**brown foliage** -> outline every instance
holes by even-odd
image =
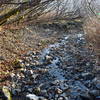
[[[89,44],[91,44],[96,54],[99,59],[98,58],[98,62],[100,62],[100,19],[99,19],[96,17],[91,17],[91,18],[86,20],[84,25],[84,29],[86,34],[86,38]]]

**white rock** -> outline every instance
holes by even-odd
[[[25,96],[29,98],[32,100],[39,100],[39,97],[34,94],[29,94]]]
[[[15,75],[14,73],[11,73],[11,74],[12,79]]]
[[[29,94],[25,96],[32,100],[41,100],[39,99],[44,100],[48,100],[46,98],[39,96],[34,95],[36,94]]]

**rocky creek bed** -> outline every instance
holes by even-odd
[[[20,65],[21,63],[22,68],[19,72],[13,73],[11,75],[11,85],[4,88],[9,88],[10,91],[12,95],[13,100],[100,100],[100,82],[99,73],[94,72],[95,61],[95,57],[93,53],[86,47],[86,41],[83,32],[79,32],[71,34],[67,35],[64,35],[60,38],[59,38],[57,42],[48,46],[48,47],[43,49],[41,52],[36,52],[30,51],[22,57],[27,60],[20,60]],[[3,97],[3,93],[1,92],[0,100],[4,100]]]

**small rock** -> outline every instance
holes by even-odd
[[[96,96],[95,97],[99,95],[100,93],[100,91],[98,90],[92,90],[88,93],[92,96]]]
[[[39,43],[36,45],[40,46],[43,44]]]
[[[13,78],[15,75],[16,74],[12,73],[9,75]]]
[[[31,77],[35,80],[37,78],[38,74],[33,74]]]
[[[39,100],[39,97],[34,94],[29,94],[25,96],[31,100]]]
[[[40,65],[40,62],[35,60],[35,65]]]
[[[6,96],[8,100],[12,100],[11,92],[9,88],[7,86],[3,86],[2,90],[5,96],[5,98]]]
[[[0,60],[5,60],[3,56],[0,56]]]
[[[33,51],[28,51],[26,55],[29,55],[33,53]]]
[[[21,93],[21,89],[14,89],[13,87],[12,92],[13,93],[11,94],[16,95]]]
[[[64,100],[66,99],[62,96],[61,96],[56,99],[58,100]]]
[[[97,83],[96,86],[97,89],[100,89],[100,83]]]
[[[47,60],[51,60],[53,58],[51,56],[47,55],[46,55],[45,59]]]
[[[59,80],[56,80],[51,83],[53,85],[58,85],[59,84]]]
[[[49,100],[43,97],[39,97],[39,100]]]
[[[33,88],[28,88],[28,91],[31,92],[33,91]]]
[[[96,100],[100,100],[100,96],[98,96],[94,99]]]
[[[31,65],[28,63],[26,63],[25,66],[29,67]]]
[[[84,93],[80,95],[81,99],[84,100],[91,100],[91,96],[86,93],[87,94]]]
[[[38,88],[35,88],[34,93],[38,95],[39,94],[41,90],[40,87],[36,87]]]
[[[47,97],[48,95],[46,90],[41,90],[41,95]]]
[[[61,94],[63,91],[61,89],[57,88],[56,91],[57,94]]]
[[[82,73],[82,78],[83,76],[86,80],[90,80],[94,78],[93,77],[92,73],[86,72],[88,73]]]
[[[69,100],[68,97],[65,97],[65,100]]]
[[[37,96],[34,94],[29,94],[25,96],[31,100],[47,100],[47,99],[41,96]]]
[[[83,72],[84,69],[79,67],[77,67],[74,69],[78,72]]]
[[[7,99],[7,98],[1,89],[0,90],[0,100],[8,100]],[[1,98],[2,98],[3,99],[1,99]]]
[[[63,93],[59,96],[66,97],[66,91],[65,93]]]

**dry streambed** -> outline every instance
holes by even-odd
[[[19,72],[13,73],[11,75],[11,81],[12,85],[8,87],[11,92],[13,100],[61,100],[100,100],[100,82],[99,77],[95,74],[93,69],[95,65],[94,55],[86,48],[86,41],[85,41],[83,32],[78,32],[80,33],[74,33],[70,35],[63,35],[62,38],[59,38],[58,42],[55,43],[50,45],[46,48],[45,48],[40,52],[33,52],[31,51],[24,55],[23,56],[25,60],[20,60],[20,64],[22,68]],[[0,97],[3,98],[3,95]]]

